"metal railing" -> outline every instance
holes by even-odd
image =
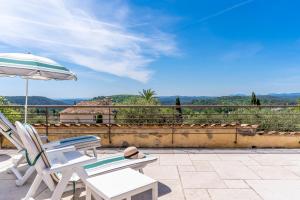
[[[261,130],[292,131],[296,131],[300,130],[300,107],[293,105],[265,105],[261,106],[239,105],[183,105],[179,106],[173,105],[153,105],[149,106],[141,105],[120,105],[98,106],[87,106],[49,105],[28,105],[28,122],[34,124],[40,123],[45,124],[70,123],[84,123],[86,124],[101,123],[109,125],[115,124],[146,125],[173,125],[173,126],[185,124],[229,124],[233,123],[242,124],[257,124]],[[24,107],[20,105],[0,105],[0,111],[12,121],[24,121]],[[71,112],[66,113],[62,111],[67,108],[71,108]]]

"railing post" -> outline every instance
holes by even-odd
[[[238,138],[238,130],[239,129],[235,128],[236,132],[235,130],[235,139],[234,144],[237,144],[238,140],[237,142]]]
[[[108,107],[109,111],[109,116],[108,114],[109,118],[108,125],[109,130],[108,130],[109,144],[111,144],[111,107],[110,106]]]
[[[47,142],[48,140],[48,126],[49,122],[48,115],[49,114],[48,111],[48,107],[46,107],[45,110],[45,116],[46,126],[46,130]]]
[[[172,112],[172,119],[173,117],[172,122],[172,146],[174,143],[174,132],[175,124],[174,126],[175,122],[175,112],[176,108],[174,107],[173,107]]]

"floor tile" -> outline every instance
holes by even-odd
[[[249,166],[250,170],[251,169],[259,176],[263,179],[300,179],[300,177],[291,171],[281,166]]]
[[[208,162],[210,161],[202,161],[196,160],[198,161],[192,161],[194,166],[197,172],[198,171],[214,171],[214,169],[210,163]]]
[[[182,189],[181,184],[179,180],[159,180],[159,200],[184,200],[184,194]],[[145,200],[144,198],[143,200]]]
[[[300,194],[300,180],[246,180],[247,184],[251,186],[264,200],[299,200]]]
[[[238,188],[242,189],[245,188],[249,188],[249,186],[243,181],[245,180],[224,180],[225,184],[229,187],[228,188],[236,189]]]
[[[178,168],[179,172],[183,172],[186,171],[187,172],[196,171],[196,168],[192,165],[179,165]]]
[[[246,166],[241,163],[242,162],[236,161],[210,161],[215,170],[222,179],[260,179],[260,177],[258,176],[251,170]]]
[[[189,156],[192,161],[196,160],[200,160],[204,161],[202,160],[206,161],[205,160],[209,161],[216,160],[220,160],[220,158],[215,154],[189,154]]]
[[[183,187],[185,189],[189,188],[190,189],[197,188],[201,189],[210,188],[225,188],[227,187],[223,181],[224,180],[221,180],[215,172],[181,172],[180,175]]]
[[[230,161],[250,161],[253,159],[251,158],[246,154],[217,154],[217,155],[221,160]]]
[[[162,154],[164,155],[160,155],[160,165],[192,165],[192,163],[189,156],[186,154]]]
[[[144,171],[145,175],[146,175],[153,178],[158,180],[171,179],[179,179],[178,171],[176,166],[148,166],[150,167],[145,167]]]
[[[208,191],[210,195],[212,200],[261,200],[261,199],[256,193],[256,192],[250,189],[208,189]]]
[[[209,196],[208,191],[205,189],[184,189],[184,193],[185,193],[186,200],[211,200]]]

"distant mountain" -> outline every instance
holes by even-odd
[[[63,102],[65,104],[69,105],[73,105],[78,103],[82,101],[86,101],[91,99],[87,98],[65,98],[65,99],[63,98],[61,99],[55,99],[55,100]]]
[[[242,94],[234,94],[236,95],[222,96],[217,97],[207,96],[179,96],[182,105],[188,105],[192,104],[197,105],[246,105],[250,104],[250,96]],[[266,95],[257,95],[263,105],[274,105],[276,104],[283,105],[287,104],[292,105],[296,105],[300,97],[300,93],[271,93]],[[29,105],[73,105],[81,101],[102,99],[107,96],[100,96],[89,99],[90,98],[69,98],[53,99],[41,96],[29,96]],[[174,105],[177,96],[158,96],[156,97],[162,105]],[[24,105],[25,100],[25,96],[6,96],[6,97],[10,103],[15,104]],[[137,95],[114,95],[110,96],[114,103],[121,103],[128,98],[139,96]]]
[[[199,100],[211,99],[215,97],[203,96],[159,96],[156,98],[158,98],[161,103],[161,104],[166,105],[171,105],[175,104],[176,98],[179,97],[180,99],[180,101],[182,105],[187,104],[192,104],[192,102]]]
[[[300,93],[271,93],[267,95],[277,97],[287,98],[300,99]]]
[[[56,100],[41,96],[29,96],[28,99],[28,105],[65,105],[67,104],[62,101]],[[10,103],[20,105],[24,105],[25,103],[25,97],[23,96],[7,96],[5,97]]]

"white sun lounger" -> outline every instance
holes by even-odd
[[[27,125],[23,126],[20,122],[16,122],[17,131],[26,149],[27,155],[30,160],[36,160],[34,166],[37,172],[37,174],[25,198],[23,199],[32,199],[36,192],[41,182],[43,180],[52,192],[51,200],[56,200],[60,199],[63,193],[68,187],[69,181],[77,181],[79,178],[84,184],[88,178],[92,176],[111,172],[129,167],[140,171],[148,164],[157,160],[156,157],[148,155],[144,158],[140,159],[125,159],[122,154],[118,154],[104,158],[99,159],[86,156],[75,150],[75,148],[69,147],[58,149],[54,149],[49,151],[45,151],[40,138],[38,134],[31,125]]]
[[[9,172],[13,172],[17,179],[15,184],[19,186],[24,184],[28,179],[34,171],[34,167],[29,167],[23,175],[20,172],[19,167],[24,164],[25,158],[22,152],[24,146],[20,138],[17,133],[15,126],[0,112],[0,131],[17,149],[20,153],[13,161],[13,166],[8,169]],[[86,136],[82,136],[69,138],[58,141],[43,144],[43,147],[48,150],[53,149],[61,148],[70,146],[74,146],[76,150],[93,150],[94,156],[97,157],[96,148],[100,146],[100,138],[92,135],[88,135]]]

